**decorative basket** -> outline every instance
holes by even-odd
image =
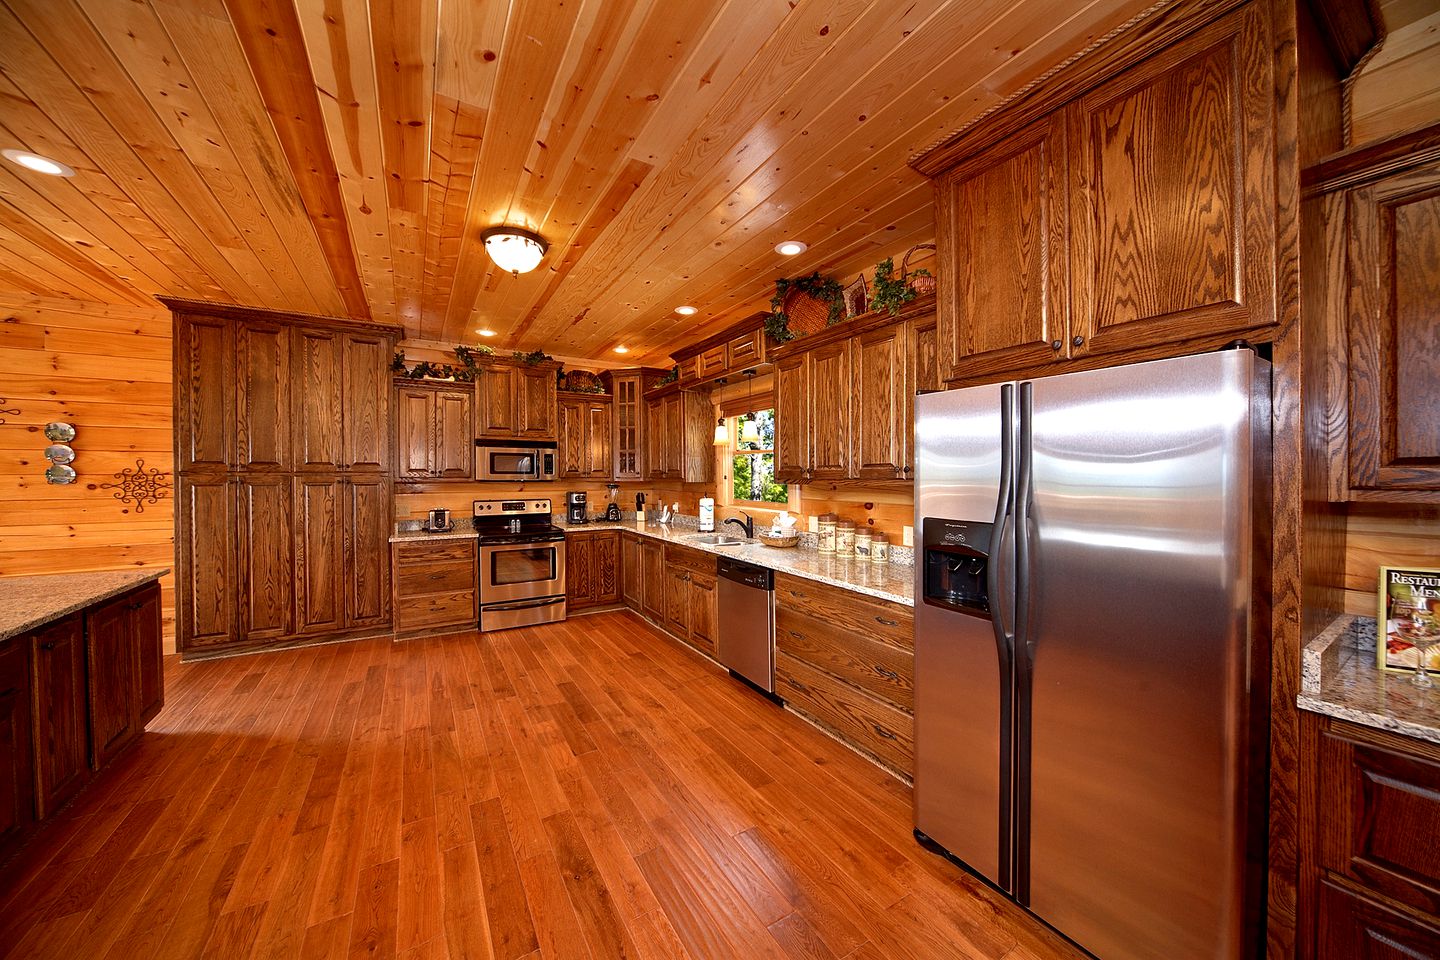
[[[598,375],[592,372],[583,370],[571,370],[564,373],[560,389],[572,392],[599,394],[604,392],[602,381]]]
[[[844,288],[844,296],[846,307],[846,317],[853,317],[865,313],[868,308],[869,295],[868,286],[863,273],[853,282]]]
[[[901,263],[900,278],[906,280],[919,295],[933,294],[936,289],[935,267],[936,263],[936,245],[932,243],[916,244],[907,251]],[[912,271],[923,268],[928,271],[926,275],[912,276]]]
[[[781,536],[773,536],[767,533],[757,531],[756,536],[764,545],[777,548],[792,548],[797,546],[801,539],[801,534],[797,533]]]
[[[782,309],[786,316],[790,332],[799,338],[822,331],[827,327],[830,310],[828,303],[801,290],[793,288],[786,293],[783,301]]]

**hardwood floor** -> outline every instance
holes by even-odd
[[[570,958],[1032,958],[1079,955],[1019,910],[913,842],[909,789],[624,611],[496,635],[469,634],[396,643],[381,639],[167,667],[168,705],[138,746],[109,769],[0,873],[0,956],[33,958],[332,957]]]

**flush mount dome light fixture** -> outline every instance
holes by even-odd
[[[55,160],[36,154],[25,151],[13,149],[6,149],[0,152],[0,156],[14,163],[32,171],[48,175],[70,177],[75,176],[76,171],[67,165]]]
[[[479,328],[475,331],[479,336],[486,337],[492,337],[497,334],[494,330],[486,328]]]
[[[538,265],[548,248],[548,243],[537,233],[519,227],[493,227],[482,232],[481,237],[489,256],[496,265],[516,275],[531,271]]]
[[[696,307],[689,305],[683,305],[676,308],[675,312],[684,316],[689,316],[694,314],[698,311]]]
[[[804,252],[808,249],[808,245],[802,242],[793,240],[789,240],[778,243],[774,249],[777,253],[787,256],[793,256]]]
[[[614,352],[620,354],[625,354],[629,352],[629,348],[623,345],[618,345],[614,348]]]

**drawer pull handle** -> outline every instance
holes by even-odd
[[[126,605],[126,609],[132,610],[138,610],[144,605],[144,601],[136,601]]]
[[[875,618],[878,622],[884,625],[893,627],[898,626],[898,621],[887,619],[877,615]]]
[[[53,651],[57,646],[57,641],[44,641],[40,643],[40,649],[46,651]]]
[[[871,725],[876,734],[883,738],[891,740],[897,740],[896,736],[891,732],[878,725]]]
[[[899,674],[882,666],[876,665],[874,669],[880,675],[890,680],[897,681],[901,680]]]

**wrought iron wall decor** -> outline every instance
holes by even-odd
[[[116,489],[112,496],[123,503],[134,503],[136,514],[143,513],[146,504],[152,505],[165,497],[170,487],[170,482],[167,478],[167,474],[157,468],[146,469],[143,458],[139,458],[134,468],[125,468],[113,475],[119,482],[115,483],[105,482],[98,485],[102,489]]]
[[[0,426],[7,422],[6,417],[20,415],[20,408],[11,408],[2,406],[10,401],[6,398],[0,396]]]

